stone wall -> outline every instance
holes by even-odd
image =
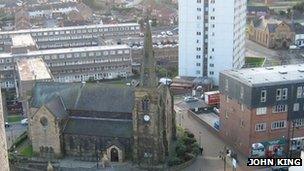
[[[6,137],[4,125],[6,125],[3,123],[5,123],[3,115],[3,109],[1,91],[0,89],[0,162],[1,170],[4,171],[9,171],[9,167],[8,156],[7,150]]]
[[[42,153],[44,153],[49,150],[49,151],[54,153],[57,157],[61,156],[61,149],[60,136],[60,132],[59,121],[50,113],[46,107],[42,106],[30,119],[29,125],[30,129],[30,136],[32,141],[33,151],[38,153],[42,155]],[[44,149],[41,148],[43,147]],[[51,151],[50,149],[51,146]]]

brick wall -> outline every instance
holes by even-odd
[[[250,154],[249,153],[250,143],[249,134],[250,136],[251,114],[251,110],[244,105],[243,108],[241,104],[234,100],[229,98],[227,102],[227,97],[221,93],[220,98],[220,136],[223,138],[230,144],[236,148],[241,152],[246,155]]]

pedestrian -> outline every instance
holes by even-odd
[[[203,147],[201,145],[199,149],[200,150],[200,154],[203,155]]]

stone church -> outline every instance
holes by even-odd
[[[66,157],[71,156],[81,160],[92,161],[100,160],[101,156],[106,156],[112,162],[134,161],[139,164],[158,164],[163,163],[168,155],[170,147],[175,136],[175,113],[173,107],[173,98],[168,85],[158,84],[156,73],[155,61],[152,44],[152,38],[149,24],[146,22],[146,30],[144,46],[144,58],[141,71],[141,77],[139,86],[135,87],[131,87],[118,85],[109,85],[97,83],[56,83],[52,82],[42,83],[37,82],[32,91],[32,97],[30,101],[29,128],[30,138],[34,152],[43,157]]]

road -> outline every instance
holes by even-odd
[[[249,40],[246,40],[246,56],[251,56],[256,57],[254,56],[260,57],[264,57],[266,58],[265,67],[269,66],[282,65],[295,64],[304,63],[304,58],[300,55],[303,54],[304,54],[304,52],[299,52],[293,53],[288,50],[279,50],[269,49],[259,44]]]
[[[23,133],[27,130],[27,126],[22,125],[19,123],[14,123],[16,124],[11,124],[10,127],[6,128],[5,129],[6,133],[7,147],[10,148],[14,141]]]

